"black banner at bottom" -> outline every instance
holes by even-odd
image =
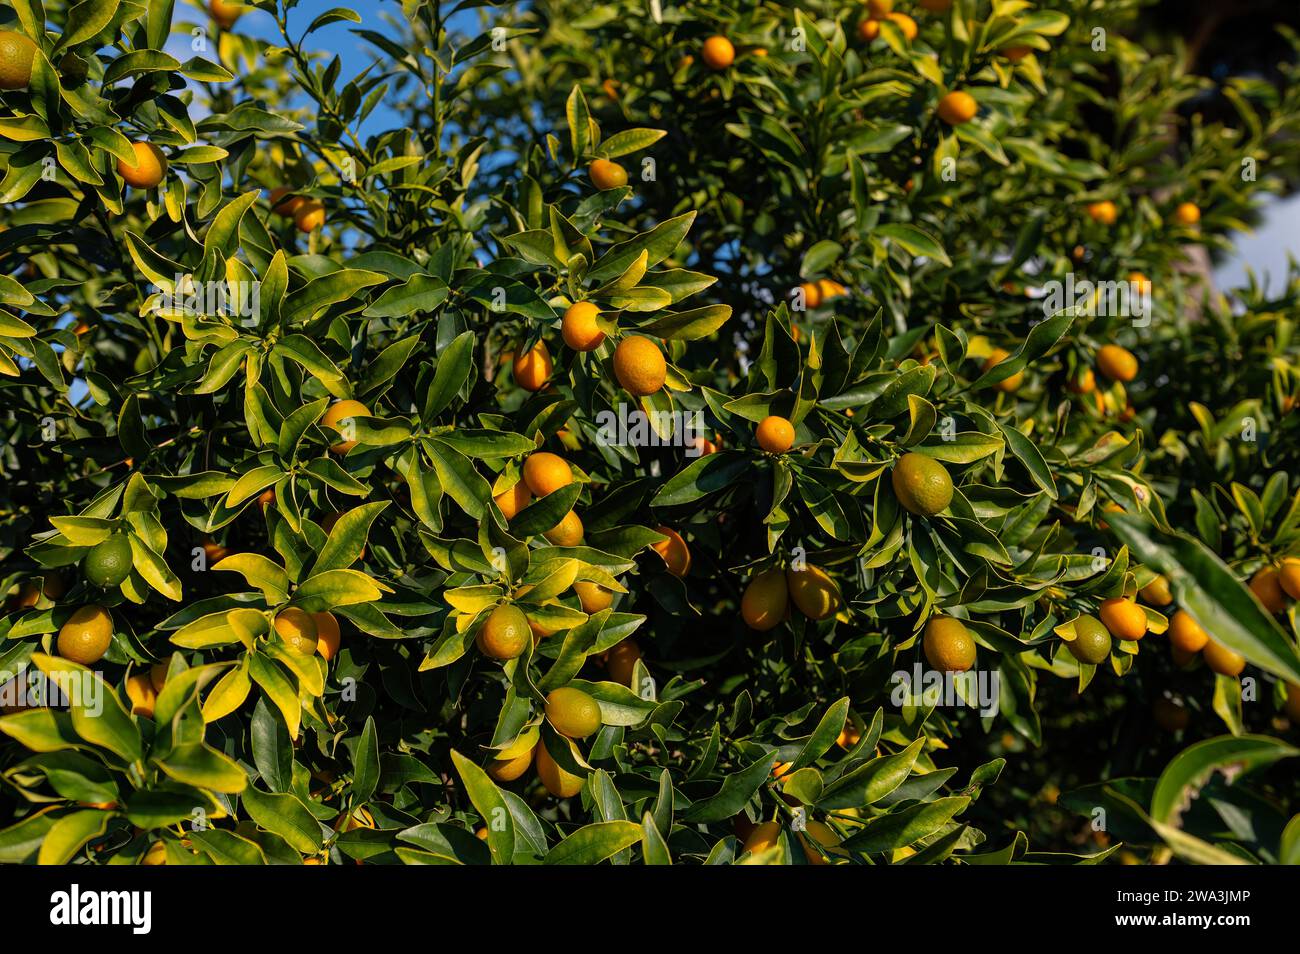
[[[482,905],[474,899],[511,899],[503,905],[511,922],[579,901],[584,932],[606,921],[612,929],[625,930],[628,918],[650,918],[657,907],[667,916],[707,921],[723,918],[740,932],[747,923],[766,932],[778,913],[861,927],[863,915],[911,931],[918,925],[961,925],[963,919],[1013,918],[1018,910],[1035,923],[1056,912],[1071,933],[1197,931],[1220,939],[1262,928],[1276,932],[1294,919],[1295,881],[1284,868],[957,866],[916,868],[847,866],[721,869],[676,867],[506,868],[342,866],[306,869],[209,867],[153,868],[71,866],[59,868],[9,867],[0,869],[6,908],[23,919],[24,935],[78,932],[191,941],[208,933],[255,928],[258,942],[300,940],[309,919],[336,944],[352,938],[373,942],[378,917],[390,925],[431,917],[492,921],[495,904]],[[832,910],[848,916],[826,920],[817,915]],[[749,916],[733,906],[747,896]]]

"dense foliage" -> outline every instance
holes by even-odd
[[[283,0],[176,8],[170,0],[18,0],[0,38],[0,360],[5,477],[0,537],[4,690],[0,861],[54,863],[701,863],[1300,861],[1296,733],[1300,723],[1300,474],[1297,276],[1220,296],[1204,265],[1299,168],[1300,90],[1291,82],[1196,77],[1133,38],[1139,0],[943,0],[737,4],[643,0],[501,4],[403,0],[401,23]],[[316,39],[344,23],[374,51],[374,64],[351,79]]]

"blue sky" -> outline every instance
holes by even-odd
[[[1244,285],[1247,280],[1247,267],[1251,268],[1261,280],[1267,275],[1271,278],[1271,288],[1276,292],[1281,290],[1286,276],[1288,255],[1300,257],[1300,194],[1281,200],[1275,200],[1265,209],[1263,221],[1254,233],[1233,236],[1235,253],[1216,270],[1216,277],[1222,291]]]
[[[370,0],[357,4],[342,3],[325,0],[305,0],[288,14],[289,35],[300,40],[303,32],[317,16],[338,6],[352,9],[362,18],[359,24],[346,21],[331,23],[312,33],[305,42],[305,49],[339,56],[341,60],[340,86],[358,74],[383,54],[374,46],[351,31],[358,29],[367,29],[390,36],[398,35],[388,21],[394,18],[402,20],[399,0]],[[282,42],[275,20],[270,14],[250,6],[236,23],[233,31],[278,44]],[[396,116],[382,104],[376,108],[362,128],[363,132],[379,131],[396,124]],[[177,6],[174,22],[210,23],[205,7],[201,11],[193,0]],[[188,57],[189,36],[174,32],[170,44],[182,47],[181,59]],[[456,18],[459,26],[471,26],[474,20],[461,16]],[[210,51],[206,58],[216,59]]]

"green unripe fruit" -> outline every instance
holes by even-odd
[[[900,505],[911,513],[924,516],[934,516],[948,507],[953,495],[952,480],[945,467],[937,460],[924,454],[911,452],[904,455],[894,466],[891,477],[893,488]]]
[[[85,577],[91,583],[99,587],[107,589],[116,587],[126,580],[132,570],[133,562],[131,545],[127,534],[118,532],[93,547],[85,556],[83,566]]]
[[[1111,652],[1112,638],[1110,632],[1096,617],[1084,615],[1078,618],[1074,625],[1076,638],[1066,644],[1072,656],[1079,662],[1092,665],[1097,665],[1105,661]]]

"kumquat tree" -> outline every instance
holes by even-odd
[[[1047,865],[1300,863],[1300,444],[1300,268],[1222,289],[1212,268],[1300,177],[1300,36],[1268,23],[1275,60],[1237,73],[1206,69],[1175,33],[1152,26],[1150,0],[394,1],[335,8],[292,0],[11,0],[0,12],[0,704],[0,862],[28,865],[496,864]]]

